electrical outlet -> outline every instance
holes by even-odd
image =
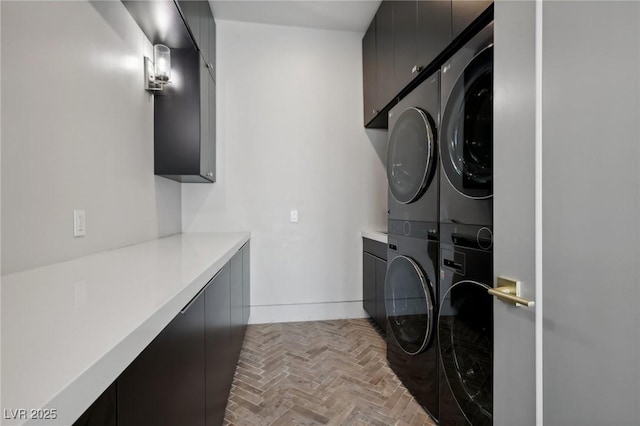
[[[295,223],[299,222],[298,221],[298,211],[295,209],[290,211],[290,222]]]
[[[74,237],[84,237],[86,234],[86,212],[83,210],[74,210]]]

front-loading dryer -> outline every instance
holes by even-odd
[[[390,110],[388,119],[389,127],[389,138],[387,156],[387,174],[389,186],[388,205],[389,213],[388,220],[438,222],[438,168],[437,141],[438,135],[437,124],[439,120],[439,71],[428,78]]]
[[[434,236],[438,223],[389,221],[387,273],[385,283],[385,303],[387,319],[387,357],[390,367],[417,401],[434,419],[438,419],[438,353],[436,333],[436,324],[438,305],[437,273],[438,269],[438,242]]]
[[[493,297],[487,293],[491,286],[493,273],[492,234],[487,227],[464,225],[442,224],[440,231],[440,300],[437,329],[440,364],[439,394],[440,424],[444,426],[491,426],[493,422]]]
[[[441,116],[439,144],[440,148],[440,223],[468,224],[492,226],[493,217],[493,22],[480,31],[441,67]]]

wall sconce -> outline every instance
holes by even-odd
[[[154,47],[154,57],[153,61],[148,57],[145,56],[145,79],[146,85],[145,89],[151,93],[155,93],[162,92],[165,85],[170,83],[171,73],[171,67],[170,50],[167,46],[160,44],[156,44]]]

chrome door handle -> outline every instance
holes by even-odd
[[[512,304],[516,306],[525,306],[530,307],[535,305],[535,301],[530,301],[519,296],[520,290],[520,282],[518,281],[498,276],[497,281],[498,287],[489,289],[488,293],[499,298],[501,301]]]

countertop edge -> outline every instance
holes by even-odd
[[[215,261],[191,282],[180,290],[160,308],[126,336],[118,343],[68,384],[41,408],[55,408],[60,415],[55,421],[31,419],[22,424],[29,426],[38,425],[72,424],[120,375],[166,326],[176,317],[180,311],[222,268],[251,238],[251,232],[238,233],[239,240],[222,256]]]
[[[381,243],[386,244],[388,243],[388,236],[385,232],[381,231],[363,230],[362,229],[361,234],[362,238],[367,238],[371,240],[377,241]]]

